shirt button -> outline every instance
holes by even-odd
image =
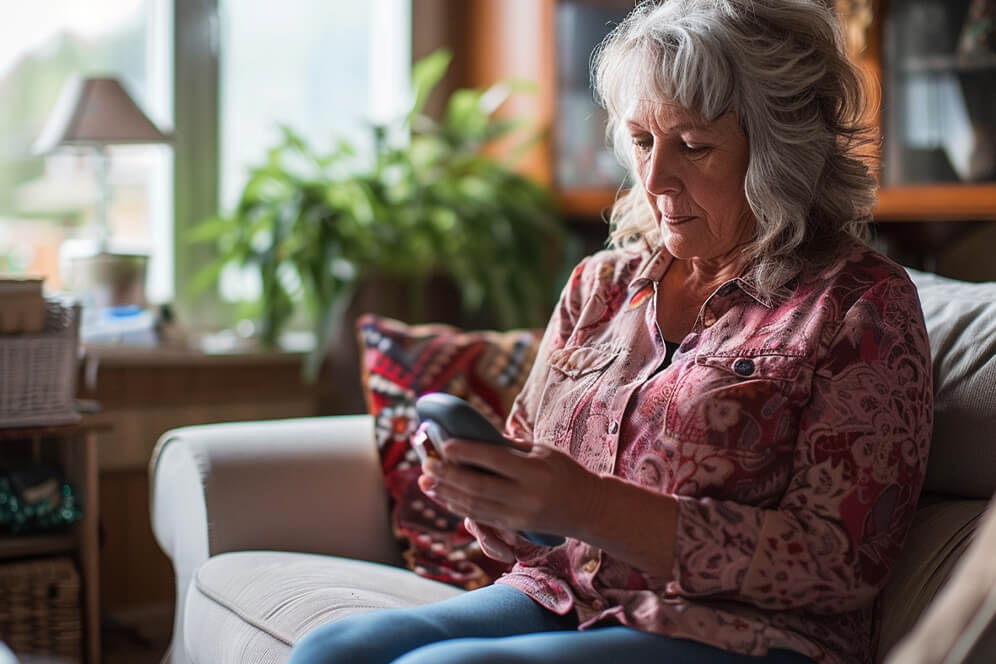
[[[618,422],[616,421],[612,421],[609,426],[608,431],[610,434],[614,434],[618,431],[619,427]]]
[[[748,359],[738,359],[733,366],[734,372],[739,375],[746,377],[752,375],[755,371],[755,366],[754,362]]]
[[[602,599],[597,599],[592,602],[592,608],[597,611],[602,611],[605,607],[605,603]]]
[[[583,567],[584,571],[589,574],[594,573],[598,566],[598,561],[593,559],[587,562]]]

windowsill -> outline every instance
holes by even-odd
[[[281,347],[276,349],[266,349],[253,342],[223,334],[205,335],[184,346],[141,346],[122,344],[106,344],[82,343],[86,359],[104,367],[175,367],[275,365],[300,364],[313,345],[312,336],[304,333],[285,336],[282,340]]]

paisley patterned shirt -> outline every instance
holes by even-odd
[[[744,278],[723,283],[705,302],[693,327],[668,362],[656,320],[656,287],[673,258],[662,249],[650,255],[611,250],[586,258],[575,270],[549,323],[534,367],[506,422],[506,435],[561,448],[593,472],[614,475],[678,498],[678,517],[672,579],[657,578],[574,538],[559,547],[523,547],[515,568],[497,582],[517,587],[556,613],[578,612],[582,629],[610,623],[703,642],[732,651],[761,656],[771,648],[793,649],[825,663],[871,662],[873,604],[899,552],[917,502],[927,459],[932,416],[932,393],[928,342],[917,293],[903,268],[857,242],[834,264],[822,270],[803,270],[771,299],[761,297]],[[646,528],[655,528],[654,514],[645,514]]]

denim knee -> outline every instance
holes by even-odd
[[[396,653],[383,653],[384,641],[376,638],[377,630],[368,629],[368,621],[345,619],[317,627],[309,632],[294,645],[287,664],[376,664],[380,662],[391,662],[394,658]]]

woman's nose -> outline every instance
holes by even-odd
[[[682,189],[681,179],[675,171],[671,162],[673,158],[656,149],[647,165],[647,169],[644,179],[644,186],[648,193],[657,195],[672,194]]]

